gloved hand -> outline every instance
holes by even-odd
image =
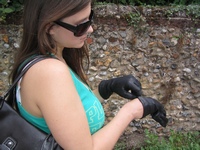
[[[126,76],[115,78],[108,80],[104,80],[100,82],[98,89],[100,94],[102,98],[107,99],[110,97],[113,92],[114,92],[121,96],[122,97],[129,99],[133,99],[136,98],[142,94],[141,88],[141,84],[140,83],[134,76],[130,75],[126,75]]]
[[[152,98],[148,97],[138,97],[138,98],[142,104],[144,109],[143,117],[141,118],[143,118],[148,115],[151,114],[152,118],[156,121],[160,123],[160,125],[164,126],[162,127],[166,127],[166,126],[168,122],[168,119],[166,117],[166,112],[162,104],[161,104],[156,100]]]

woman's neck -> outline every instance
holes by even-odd
[[[55,57],[64,63],[66,63],[64,59],[62,53],[63,53],[63,49],[65,48],[62,48],[58,47],[56,51],[54,53]]]

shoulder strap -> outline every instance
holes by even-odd
[[[26,66],[21,69],[22,71],[21,70],[19,74],[18,74],[16,79],[15,79],[13,83],[7,91],[3,94],[2,99],[3,97],[4,101],[9,94],[15,87],[17,83],[20,79],[28,70],[28,69],[38,62],[47,58],[52,58],[44,55],[39,55],[37,56],[36,56],[27,63]]]

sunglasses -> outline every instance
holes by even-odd
[[[93,11],[92,9],[89,17],[89,21],[83,23],[76,26],[71,25],[58,20],[59,21],[55,21],[53,22],[60,26],[74,33],[74,36],[78,37],[84,35],[87,31],[91,25],[93,21]]]

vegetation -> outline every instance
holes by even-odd
[[[197,131],[184,133],[171,130],[170,135],[170,136],[166,138],[162,138],[160,137],[156,134],[152,133],[147,130],[145,130],[145,134],[146,138],[142,147],[140,147],[140,148],[132,146],[130,150],[169,150],[199,150],[200,148],[200,132]],[[124,142],[120,143],[117,143],[117,144],[114,149],[115,150],[120,150],[127,149],[126,143]]]
[[[1,22],[5,21],[8,15],[11,14],[16,13],[22,11],[23,7],[23,0],[0,0],[0,22]]]
[[[197,132],[190,132],[186,133],[180,132],[176,132],[172,130],[170,133],[170,137],[168,139],[164,139],[164,138],[159,139],[157,135],[149,132],[148,130],[145,131],[147,139],[145,140],[145,144],[146,146],[141,148],[141,150],[199,150],[200,148],[200,134],[197,130]]]
[[[181,5],[175,5],[177,6],[173,6],[168,9],[165,13],[166,16],[171,17],[175,14],[178,13],[184,13],[184,11],[186,16],[190,16],[194,19],[200,18],[200,12],[199,14],[200,10],[200,5],[187,5],[189,6]]]
[[[191,5],[200,4],[200,1],[198,0],[94,0],[95,3],[101,3],[105,4],[110,3],[128,5],[133,5],[137,6],[144,5],[156,6],[177,5],[182,5],[186,6],[187,5]],[[0,0],[0,22],[2,22],[6,20],[6,19],[10,14],[14,14],[19,12],[23,10],[23,1],[25,0]],[[196,7],[191,6],[189,9],[189,12],[193,12],[194,10],[195,16],[197,16],[198,17],[196,12],[198,12],[198,15],[200,15],[199,12],[199,8],[198,6],[196,10]],[[129,17],[135,18],[135,15],[139,15],[137,14],[132,14],[134,15]],[[176,7],[174,11],[178,10]],[[168,14],[169,16],[171,12],[168,12]],[[178,9],[181,10],[182,8]]]
[[[130,5],[130,4],[133,5],[138,5],[136,6],[141,5],[161,5],[159,6],[168,5],[174,4],[177,5],[185,5],[196,4],[200,4],[200,1],[198,0],[95,0],[96,2],[111,3],[119,4]]]
[[[187,5],[189,6],[183,5],[173,5],[169,7],[162,8],[162,10],[159,10],[163,17],[170,18],[176,17],[180,15],[180,14],[191,19],[193,21],[194,25],[198,25],[199,24],[200,16],[200,5]],[[141,27],[141,24],[145,22],[146,21],[144,16],[136,9],[135,8],[135,12],[132,12],[125,14],[124,18],[125,17],[129,25],[136,27],[138,29],[142,28]],[[147,5],[149,6],[145,6],[145,7],[154,9],[157,6],[153,6]],[[141,28],[138,28],[139,27]]]

